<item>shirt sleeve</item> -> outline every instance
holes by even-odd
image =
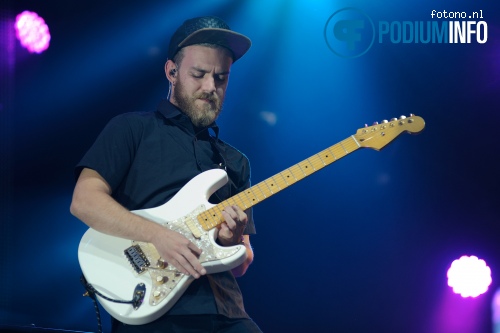
[[[99,173],[108,183],[113,191],[118,187],[126,175],[134,158],[138,133],[137,128],[132,127],[127,115],[123,114],[115,117],[110,120],[91,147],[77,165],[75,169],[75,176],[78,177],[83,168],[87,168],[92,169]]]

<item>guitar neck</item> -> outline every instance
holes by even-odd
[[[222,212],[224,208],[230,205],[236,205],[245,210],[261,202],[325,167],[360,148],[358,141],[352,135],[342,141],[302,161],[279,173],[222,202],[215,206],[201,213],[198,217],[198,221],[205,230],[209,230],[220,225],[223,221]]]

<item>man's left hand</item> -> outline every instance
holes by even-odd
[[[222,212],[224,222],[220,225],[220,229],[218,233],[218,240],[221,245],[226,246],[230,246],[242,243],[241,242],[243,233],[248,221],[247,215],[242,209],[237,206],[226,206]]]

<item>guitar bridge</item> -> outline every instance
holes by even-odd
[[[150,262],[139,245],[136,244],[124,250],[124,253],[132,267],[136,273],[140,274],[144,273],[149,266],[150,266]]]

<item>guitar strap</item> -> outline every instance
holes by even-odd
[[[214,168],[219,168],[224,170],[227,172],[228,167],[227,162],[226,151],[223,142],[216,136],[214,137],[210,134],[209,140],[213,150],[218,156],[219,163]],[[219,203],[231,197],[233,194],[231,189],[236,187],[233,181],[228,175],[228,182],[223,186],[216,191],[212,196],[210,201],[215,200],[215,204]]]

